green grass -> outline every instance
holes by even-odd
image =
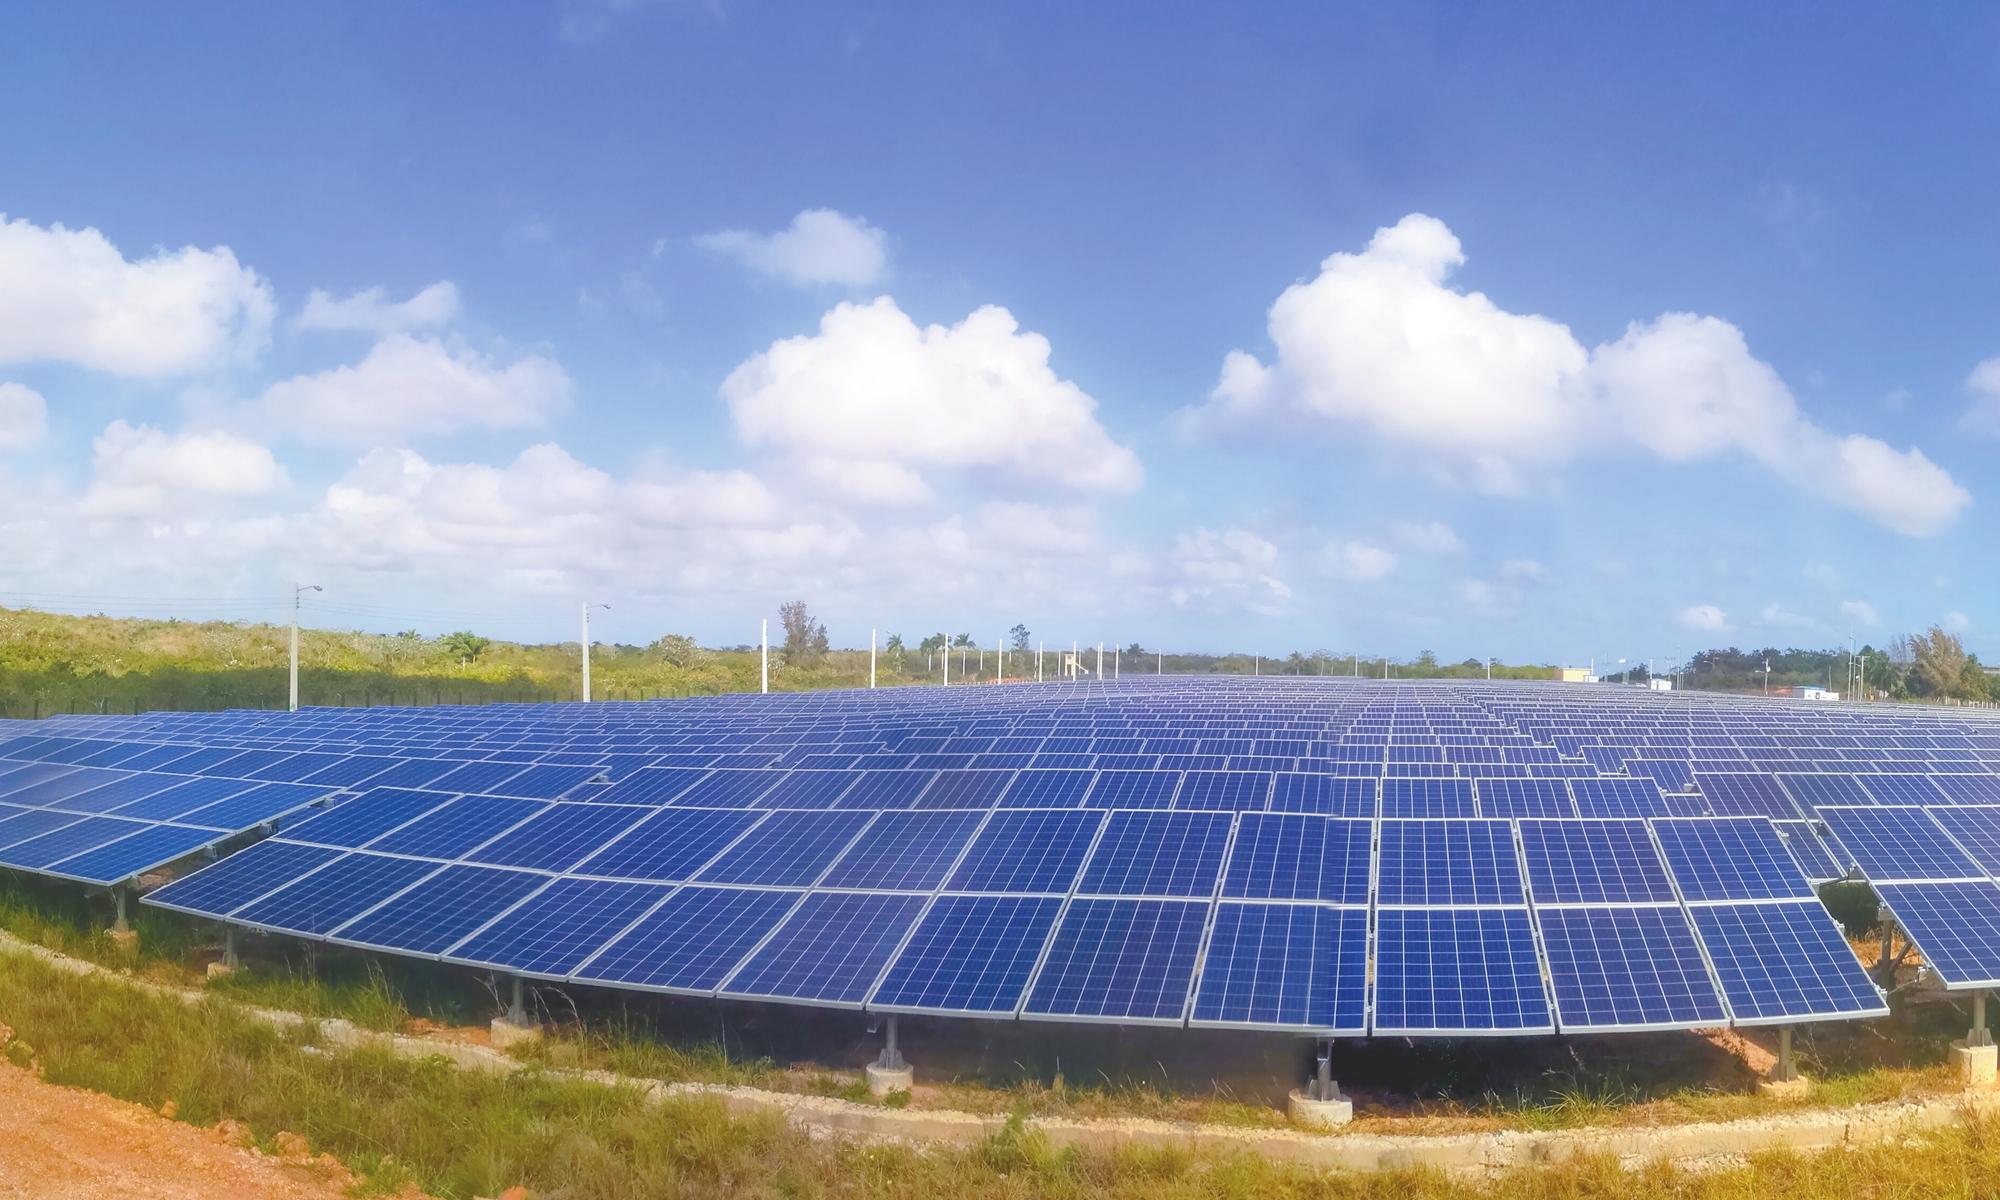
[[[1602,1157],[1508,1171],[1483,1179],[1454,1179],[1430,1170],[1344,1174],[1279,1163],[1246,1152],[1214,1153],[1172,1148],[1056,1149],[1017,1113],[999,1134],[975,1145],[918,1147],[812,1138],[774,1118],[733,1118],[718,1101],[691,1098],[649,1104],[636,1090],[578,1082],[531,1069],[506,1078],[457,1070],[440,1058],[406,1062],[376,1050],[331,1055],[312,1046],[312,1030],[282,1036],[217,998],[192,1008],[103,977],[78,977],[22,955],[0,956],[0,1015],[35,1052],[46,1079],[157,1107],[170,1100],[189,1123],[241,1120],[268,1150],[282,1131],[297,1134],[366,1177],[365,1192],[391,1194],[409,1180],[444,1197],[490,1196],[519,1183],[542,1197],[667,1197],[1074,1198],[1078,1200],[1229,1200],[1235,1198],[1590,1200],[1599,1197],[1790,1200],[2000,1195],[2000,1125],[1988,1118],[1892,1146],[1870,1146],[1810,1157],[1784,1153],[1757,1155],[1742,1167],[1696,1173],[1661,1165],[1629,1173]]]

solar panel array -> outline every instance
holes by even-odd
[[[226,837],[261,824],[276,834],[153,892],[147,902],[232,924],[551,979],[664,992],[922,1013],[1426,1036],[1691,1027],[1876,1015],[1886,1010],[1810,886],[1857,870],[1876,884],[1920,947],[1964,943],[1949,987],[2000,975],[2000,836],[1954,861],[1923,840],[1976,843],[1970,820],[1938,815],[2000,805],[2000,724],[1970,712],[1756,702],[1591,688],[1318,680],[1148,679],[1115,684],[904,689],[618,704],[161,715],[43,722],[69,736],[0,743],[0,789],[18,772],[135,769],[76,795],[221,778],[309,790],[318,808],[259,811],[225,831],[129,797],[99,812],[168,830],[152,863],[133,845],[115,882],[175,858],[181,829]],[[84,851],[52,843],[7,865],[59,874]],[[1855,810],[1917,813],[1867,841]],[[0,794],[24,814],[58,811],[56,801]],[[1994,914],[1984,933],[1956,917],[1954,903]]]

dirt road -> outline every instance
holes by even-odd
[[[23,1068],[0,1063],[0,1198],[111,1200],[145,1197],[161,1200],[345,1200],[352,1177],[334,1161],[263,1156],[230,1143],[227,1128],[203,1129],[164,1117],[149,1109],[88,1091],[50,1085]]]

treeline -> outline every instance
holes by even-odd
[[[1857,692],[1875,700],[2000,702],[2000,675],[1989,674],[1976,655],[1967,652],[1958,636],[1935,626],[1924,633],[1897,637],[1886,648],[1865,645],[1852,652],[1843,648],[1820,650],[1767,648],[1750,652],[1735,648],[1705,650],[1693,656],[1681,678],[1684,686],[1705,690],[1744,692],[1780,691],[1803,686],[1817,686],[1844,693]]]

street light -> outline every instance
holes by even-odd
[[[303,591],[310,590],[317,592],[324,591],[320,585],[294,585],[294,613],[291,628],[289,676],[289,711],[296,712],[299,707],[299,618]]]
[[[590,612],[594,609],[602,609],[609,610],[611,606],[607,604],[591,604],[585,601],[581,606],[582,699],[585,703],[591,702]]]

